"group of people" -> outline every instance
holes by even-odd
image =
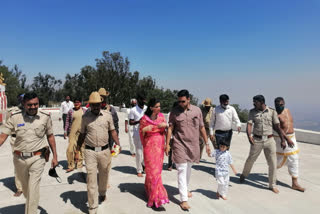
[[[199,163],[204,147],[208,156],[216,158],[216,165],[215,176],[218,184],[217,197],[226,200],[229,181],[229,165],[235,174],[238,174],[232,162],[231,154],[229,150],[233,134],[232,126],[235,122],[237,130],[241,132],[241,124],[235,109],[229,103],[229,96],[225,94],[220,96],[220,105],[213,108],[211,99],[204,100],[202,109],[191,104],[189,90],[180,90],[177,95],[177,101],[171,111],[167,122],[161,111],[161,102],[156,98],[150,98],[146,106],[146,96],[143,92],[138,93],[136,99],[131,100],[132,107],[129,111],[125,123],[125,130],[128,134],[131,154],[136,160],[137,176],[142,177],[145,172],[145,191],[148,199],[147,207],[159,207],[169,202],[168,195],[162,181],[161,175],[163,166],[164,154],[169,155],[169,162],[174,163],[177,170],[181,209],[186,210],[190,209],[188,202],[192,195],[188,188],[191,176],[192,164]],[[70,138],[67,150],[68,172],[83,167],[84,160],[87,173],[87,184],[89,213],[96,213],[99,203],[105,200],[112,160],[111,155],[111,149],[114,144],[120,146],[118,135],[119,131],[118,116],[114,108],[107,104],[106,98],[110,94],[103,87],[97,91],[90,93],[87,108],[81,108],[81,99],[75,98],[71,103],[69,95],[60,107],[63,121],[64,137]],[[46,162],[49,158],[49,146],[53,155],[51,166],[53,170],[58,164],[57,153],[50,114],[38,109],[39,105],[38,96],[34,93],[26,93],[23,98],[21,108],[11,114],[5,124],[0,135],[0,147],[10,135],[16,176],[21,183],[23,193],[26,199],[25,213],[36,213],[38,208],[41,176]],[[287,163],[292,180],[292,188],[303,192],[305,189],[298,184],[298,154],[299,150],[294,136],[293,121],[290,111],[285,106],[284,98],[279,97],[275,99],[275,109],[266,106],[263,95],[253,97],[254,108],[250,110],[247,125],[247,134],[250,145],[250,152],[240,178],[242,184],[248,176],[254,163],[263,149],[269,166],[269,188],[276,193],[280,192],[276,186],[276,170]],[[211,153],[209,139],[212,143],[214,149]]]
[[[241,123],[234,107],[229,104],[229,96],[224,94],[219,97],[220,105],[213,108],[211,98],[205,98],[202,109],[190,103],[190,96],[188,90],[182,90],[177,93],[178,99],[174,106],[169,114],[168,122],[166,122],[163,115],[160,111],[160,101],[153,97],[145,108],[143,96],[139,95],[138,100],[139,105],[132,108],[129,114],[130,124],[137,126],[132,134],[137,150],[137,175],[141,177],[142,166],[145,166],[146,175],[145,188],[148,199],[148,206],[159,206],[168,202],[167,194],[162,184],[161,175],[163,160],[163,150],[169,158],[169,171],[173,162],[178,172],[178,185],[182,210],[191,209],[187,201],[193,194],[187,189],[190,181],[192,164],[199,162],[204,146],[208,155],[216,158],[216,165],[215,176],[218,184],[217,197],[226,200],[229,183],[229,165],[237,175],[229,150],[232,138],[234,123],[237,131],[241,132]],[[285,105],[284,99],[280,97],[275,99],[275,109],[266,106],[264,96],[258,95],[253,97],[254,108],[250,110],[247,125],[247,134],[250,144],[250,151],[240,178],[240,183],[244,183],[250,172],[254,163],[263,149],[269,169],[269,187],[274,193],[279,193],[276,183],[276,170],[287,163],[289,172],[292,178],[292,188],[302,192],[306,190],[298,184],[298,155],[299,151],[294,132],[292,115]],[[209,138],[213,145],[214,151],[210,151]],[[141,157],[141,144],[143,151],[143,157]],[[167,142],[163,149],[163,141]]]

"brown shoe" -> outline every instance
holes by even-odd
[[[135,157],[137,155],[135,154],[131,154],[132,157]]]
[[[20,190],[16,191],[18,192],[14,192],[16,193],[12,196],[17,197],[21,196],[22,193],[24,193]]]
[[[240,183],[244,183],[245,181],[245,176],[241,174],[240,177]]]
[[[138,178],[139,177],[143,177],[143,174],[141,173],[137,173]]]
[[[305,190],[305,188],[304,188],[299,185],[293,185],[292,188],[294,190],[301,191],[299,192],[304,192]]]
[[[184,202],[180,203],[180,206],[182,210],[187,211],[191,208],[186,201],[182,201]]]

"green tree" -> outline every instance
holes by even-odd
[[[246,109],[241,109],[239,105],[240,104],[232,104],[231,107],[232,105],[235,109],[238,115],[240,120],[242,123],[246,123],[248,120],[249,111]]]
[[[16,64],[13,69],[10,69],[6,66],[2,64],[2,61],[0,61],[0,73],[2,73],[4,78],[4,82],[6,85],[6,94],[8,103],[8,107],[12,106],[16,106],[18,103],[17,96],[28,91],[28,87],[26,85],[26,77],[18,67]]]
[[[52,76],[48,74],[43,75],[40,73],[39,72],[38,76],[34,77],[33,83],[32,83],[31,87],[34,92],[38,94],[39,100],[40,105],[48,105],[49,101],[58,101],[56,97],[56,92],[58,91],[59,87],[62,83],[62,81],[60,80],[56,80],[55,77]]]

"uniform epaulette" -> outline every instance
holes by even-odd
[[[101,109],[102,112],[106,113],[111,114],[111,112],[109,110],[105,109]]]
[[[40,110],[39,113],[45,114],[46,115],[50,117],[51,115],[51,113],[49,112],[45,112]]]
[[[22,113],[22,110],[18,110],[20,111],[13,111],[11,112],[11,116]]]

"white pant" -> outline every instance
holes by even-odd
[[[229,174],[226,174],[228,175],[221,176],[216,175],[216,179],[218,184],[218,187],[217,191],[221,196],[226,197],[226,196],[228,192],[229,178]]]
[[[142,165],[144,165],[143,154],[143,147],[141,142],[140,137],[139,135],[134,135],[133,138],[136,150],[136,161],[137,173],[142,173],[143,169]]]
[[[129,127],[128,130],[128,136],[129,140],[130,152],[131,154],[135,154],[136,153],[135,148],[133,137],[133,128]]]
[[[191,172],[191,168],[193,164],[194,163],[187,162],[189,163],[185,163],[177,164],[176,162],[176,168],[178,172],[178,187],[180,195],[181,202],[188,201],[188,187],[190,180]]]

